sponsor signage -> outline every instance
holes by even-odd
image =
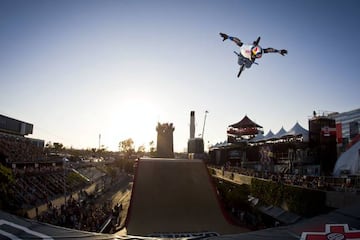
[[[302,233],[300,240],[353,240],[359,240],[360,238],[360,230],[350,230],[348,224],[326,224],[325,227],[325,231],[323,232],[306,232]]]

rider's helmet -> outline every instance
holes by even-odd
[[[254,46],[254,48],[253,46],[251,50],[252,54],[252,57],[255,58],[260,58],[262,57],[262,53],[263,51],[261,47],[259,46]]]

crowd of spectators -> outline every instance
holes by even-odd
[[[69,228],[86,231],[95,232],[99,232],[103,227],[105,223],[109,222],[110,226],[110,232],[114,230],[119,223],[118,220],[121,210],[122,210],[121,205],[116,205],[113,209],[110,202],[105,202],[100,204],[95,202],[94,195],[88,195],[86,191],[81,191],[79,195],[79,199],[77,200],[71,196],[67,201],[66,205],[56,206],[49,202],[47,211],[43,213],[38,215],[37,218],[39,221]]]
[[[223,166],[212,166],[222,170],[222,174],[224,175],[224,170],[232,173],[236,173],[248,176],[265,179],[280,183],[315,189],[331,191],[341,191],[360,192],[360,185],[359,179],[348,177],[343,177],[339,178],[328,176],[316,176],[296,174],[280,173],[271,172],[267,171],[257,171],[253,169],[244,168],[236,166],[231,166],[230,164],[226,164]],[[234,178],[234,174],[230,174],[230,178]]]
[[[72,181],[65,180],[64,175],[62,168],[54,167],[54,170],[49,167],[42,171],[34,170],[31,171],[26,174],[19,174],[17,169],[17,174],[15,178],[15,182],[11,186],[14,193],[15,200],[21,207],[26,208],[32,206],[36,206],[48,202],[48,200],[53,199],[60,196],[64,194],[64,183],[65,187],[68,191],[75,190],[81,188],[85,186],[87,182],[83,178],[79,177],[73,178]],[[67,175],[68,177],[69,175],[68,170]]]
[[[53,173],[57,173],[63,171],[63,167],[62,165],[50,164],[25,164],[27,165],[13,167],[12,170],[13,173],[15,177],[19,177],[35,175]]]
[[[64,169],[62,166],[50,165],[42,168],[27,167],[24,169],[13,169],[15,176],[15,180],[11,186],[14,198],[14,203],[24,210],[32,208],[36,208],[36,216],[39,221],[56,225],[86,231],[99,232],[101,228],[103,232],[114,232],[120,226],[122,205],[117,205],[112,208],[111,203],[104,201],[97,201],[98,197],[113,185],[113,179],[100,170],[95,167],[78,168],[79,171],[72,172],[70,166],[66,170],[66,176],[73,174],[78,174],[84,176],[73,178],[77,181],[65,181],[65,188],[68,194],[75,193],[76,197],[69,196],[65,205],[54,206],[52,202],[60,202],[52,200],[62,198],[64,194]],[[126,175],[120,171],[117,175],[116,182],[126,180]],[[84,189],[89,187],[94,183],[96,188],[88,194]],[[41,213],[37,208],[45,204],[48,208],[45,212],[43,206]],[[86,181],[86,175],[92,180]],[[25,214],[22,210],[19,214]]]
[[[26,162],[33,162],[43,158],[44,156],[44,151],[43,146],[39,146],[40,142],[35,139],[26,138],[21,136],[16,136],[3,133],[0,133],[0,150],[3,156],[6,156],[5,163]]]
[[[86,184],[86,179],[78,176],[72,177],[70,176],[75,174],[71,171],[74,163],[67,163],[64,170],[64,165],[63,158],[59,156],[46,156],[44,149],[44,144],[42,140],[33,139],[15,135],[0,132],[0,164],[12,170],[14,181],[9,187],[15,205],[25,209],[34,206],[45,203],[50,199],[58,197],[64,193],[64,186],[69,191],[79,189]],[[88,172],[96,172],[92,168]],[[66,181],[63,174],[66,173]]]
[[[75,159],[64,161],[63,157],[45,151],[43,141],[9,134],[0,132],[0,164],[12,171],[11,183],[6,183],[9,188],[7,202],[11,201],[11,206],[13,206],[16,213],[26,217],[28,213],[27,210],[34,209],[36,213],[37,220],[56,225],[85,231],[100,232],[114,232],[120,226],[121,218],[122,205],[118,204],[112,207],[112,203],[96,199],[101,195],[119,181],[125,181],[127,175],[123,173],[120,169],[112,169],[111,174],[107,173],[108,167],[102,164],[92,164]],[[60,198],[71,193],[75,193],[74,197],[67,198],[66,204],[58,204]],[[93,189],[94,185],[96,190],[90,190],[89,195],[84,189]],[[31,211],[31,215],[35,217]]]

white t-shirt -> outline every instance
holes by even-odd
[[[240,48],[240,52],[242,56],[250,60],[252,60],[251,56],[252,56],[251,50],[253,47],[253,45],[251,45],[243,44]]]

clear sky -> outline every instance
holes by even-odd
[[[360,0],[278,1],[202,0],[151,1],[125,0],[110,1],[72,0],[53,1],[13,0],[0,0],[0,113],[21,120],[34,124],[34,132],[28,137],[63,143],[66,147],[83,148],[98,147],[100,134],[102,144],[109,150],[117,150],[119,142],[131,137],[137,146],[144,144],[148,149],[148,143],[152,140],[156,143],[156,123],[174,123],[174,151],[185,151],[189,135],[190,110],[194,110],[196,115],[196,136],[202,132],[205,111],[208,111],[204,134],[205,146],[226,140],[226,130],[228,125],[238,122],[246,115],[264,128],[266,134],[270,129],[275,133],[283,126],[287,131],[297,122],[308,130],[308,120],[314,110],[343,112],[359,108],[360,102],[359,60],[360,52]],[[260,63],[243,72],[240,78],[236,77],[239,68],[234,51],[238,51],[238,47],[230,41],[223,42],[218,32],[223,32],[249,43],[261,36],[260,46],[288,49],[288,55],[284,57],[278,54],[267,54],[256,62]]]

